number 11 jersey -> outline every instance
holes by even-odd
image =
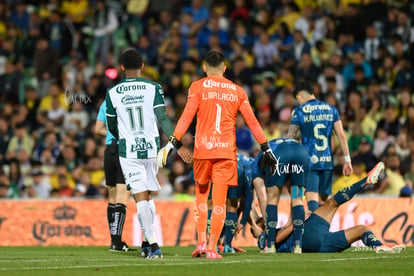
[[[194,154],[194,159],[229,159],[236,160],[236,144],[235,127],[237,112],[240,111],[256,140],[261,144],[266,142],[266,138],[253,112],[246,94],[242,88],[224,77],[218,76],[209,76],[192,83],[189,89],[187,104],[185,109],[175,129],[174,135],[179,141],[197,113],[197,119],[195,143]]]
[[[335,122],[340,120],[339,114],[336,108],[325,102],[315,99],[307,102],[295,108],[292,113],[291,124],[297,125],[300,129],[302,142],[308,150],[310,158],[310,169],[315,170],[333,170],[333,165],[331,143],[331,139],[333,132]]]

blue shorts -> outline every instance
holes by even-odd
[[[290,177],[290,182],[291,186],[305,186],[306,176],[308,172],[309,160],[308,153],[306,149],[302,144],[296,142],[284,143],[279,145],[274,152],[277,162],[278,160],[276,173],[272,176],[267,168],[266,173],[265,183],[267,187],[280,186],[278,187],[284,186],[288,178]]]
[[[332,174],[333,174],[332,170],[309,170],[307,179],[306,184],[306,191],[320,193],[318,194],[325,195],[330,195],[332,190]]]
[[[325,220],[316,214],[312,214],[305,222],[304,233],[303,235],[302,246],[304,252],[340,252],[350,247],[350,245],[346,239],[344,230],[339,231],[335,232],[329,232],[330,224]]]
[[[241,197],[242,193],[240,190],[239,186],[233,187],[235,186],[230,187],[229,185],[227,195],[228,200],[229,199],[239,199]],[[212,199],[212,196],[213,184],[210,189],[209,196],[208,194],[208,199]]]

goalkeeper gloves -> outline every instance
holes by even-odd
[[[275,156],[269,146],[267,142],[260,145],[261,149],[263,152],[264,153],[261,165],[261,169],[264,171],[267,165],[269,167],[271,175],[274,175],[276,173],[277,165],[277,161]]]
[[[157,157],[158,168],[162,168],[166,165],[167,159],[170,154],[174,148],[175,148],[179,149],[182,145],[183,144],[179,141],[173,136],[172,135],[169,139],[169,141],[166,146],[165,146],[158,152]]]

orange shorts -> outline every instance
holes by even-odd
[[[219,184],[231,186],[237,186],[238,181],[237,170],[237,161],[229,159],[194,159],[193,168],[194,172],[194,176],[196,183],[202,184],[206,184],[211,181],[215,184]]]

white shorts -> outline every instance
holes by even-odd
[[[130,190],[132,194],[135,194],[146,191],[160,191],[161,187],[157,179],[158,167],[156,158],[148,159],[143,159],[127,158],[119,157],[120,163],[124,177],[125,183]]]

